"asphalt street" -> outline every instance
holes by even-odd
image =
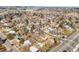
[[[59,51],[59,52],[62,52],[64,49],[67,49],[68,50],[68,49],[73,49],[73,47],[71,46],[72,43],[77,45],[76,43],[73,43],[76,38],[79,38],[79,32],[77,31],[67,38],[68,39],[62,42],[61,44],[57,46],[57,47],[50,49],[50,53],[52,51],[52,52],[58,52]],[[74,47],[75,48],[75,46]],[[69,47],[71,47],[69,48]],[[70,50],[69,51],[70,52]],[[67,49],[68,48],[68,49]],[[71,51],[72,51],[72,50]]]

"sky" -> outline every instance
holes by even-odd
[[[78,8],[79,4],[78,0],[0,0],[0,6],[77,6]]]

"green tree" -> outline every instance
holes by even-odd
[[[26,26],[24,29],[25,33],[28,33],[29,31],[29,30]]]
[[[25,40],[22,38],[20,38],[20,43],[23,44]]]
[[[3,16],[0,16],[0,22],[3,18]]]
[[[5,51],[6,49],[6,47],[5,46],[0,44],[0,51]]]
[[[29,23],[28,19],[25,19],[26,25],[30,24]]]
[[[9,33],[7,36],[8,39],[10,40],[14,39],[14,36],[13,35]]]
[[[32,33],[35,28],[35,25],[32,25],[31,30]]]
[[[39,17],[44,18],[44,15],[42,14],[39,15],[41,16]]]
[[[37,14],[35,13],[33,13],[33,16],[37,16]]]
[[[18,30],[15,26],[13,29],[16,33]]]

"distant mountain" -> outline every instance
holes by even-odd
[[[58,7],[46,6],[0,6],[0,9],[10,9],[8,8],[13,9],[19,8],[32,9],[44,9],[46,8],[55,9],[53,8],[58,9],[64,9],[65,10],[70,9],[74,9],[79,10],[79,7]]]

